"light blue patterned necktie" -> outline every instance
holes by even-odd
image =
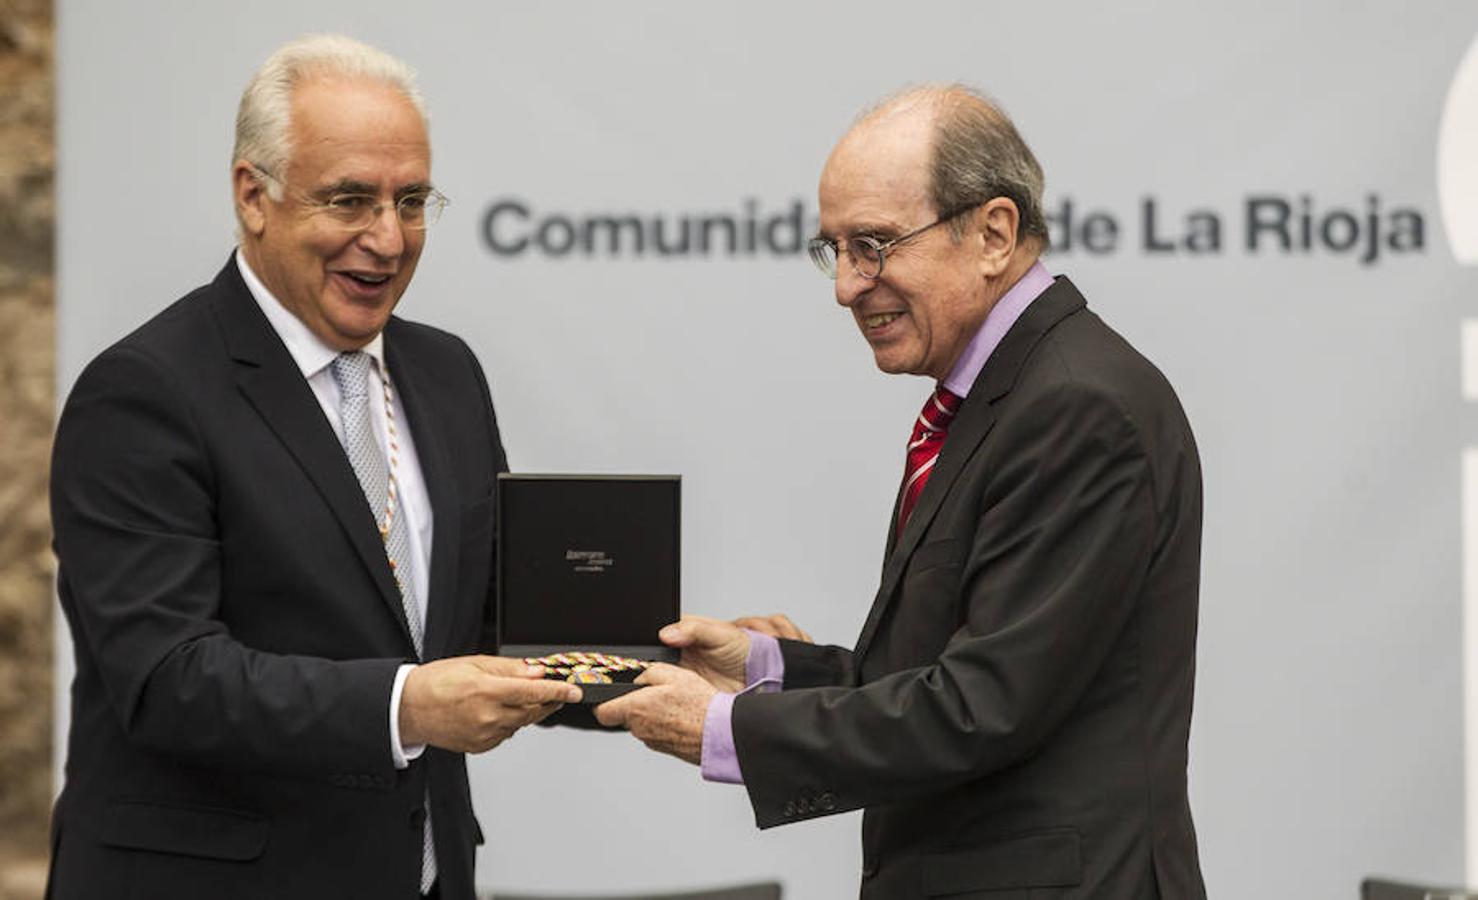
[[[413,575],[414,561],[410,550],[409,529],[398,496],[393,511],[389,505],[391,481],[384,453],[374,435],[370,416],[367,384],[374,359],[362,351],[340,353],[331,364],[332,373],[340,392],[344,448],[381,532],[390,565],[401,594],[404,613],[418,658],[423,654],[423,630]],[[391,520],[387,534],[384,527],[386,516]]]
[[[340,393],[340,412],[344,448],[381,533],[390,565],[401,594],[404,613],[418,658],[423,658],[423,626],[416,595],[408,525],[398,495],[393,510],[389,502],[392,483],[386,459],[372,430],[367,384],[374,358],[361,351],[340,353],[329,366]],[[423,830],[423,853],[420,889],[426,895],[436,878],[437,873],[428,795],[425,799],[426,817]],[[398,448],[391,443],[390,452],[398,455]],[[391,523],[388,531],[384,528],[387,515]],[[393,409],[386,408],[387,416],[393,416]]]

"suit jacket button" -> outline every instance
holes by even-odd
[[[426,817],[426,813],[423,807],[418,807],[411,812],[409,819],[412,827],[417,830],[422,830]]]
[[[818,801],[820,808],[825,811],[831,811],[835,809],[836,805],[834,795],[829,792],[824,792],[820,797]]]
[[[796,807],[793,802],[787,801],[782,811],[782,815],[785,817],[793,817],[796,813]]]
[[[798,809],[801,814],[810,814],[813,810],[813,805],[811,800],[803,797],[798,804]]]
[[[864,859],[861,872],[862,878],[866,879],[874,877],[878,871],[878,865],[875,859]]]

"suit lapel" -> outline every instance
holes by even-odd
[[[431,400],[436,390],[434,379],[418,365],[413,357],[403,352],[401,343],[397,338],[400,324],[394,318],[384,332],[387,366],[408,420],[433,513],[433,539],[429,554],[430,563],[423,658],[435,659],[447,645],[447,634],[451,621],[451,602],[454,596],[460,537],[459,503],[455,493],[455,482],[442,436],[445,425]]]
[[[949,492],[996,422],[995,402],[1010,392],[1029,356],[1043,336],[1062,319],[1086,305],[1082,297],[1068,279],[1061,277],[1031,303],[990,355],[950,427],[937,462],[901,535],[896,532],[898,505],[896,500],[880,586],[853,653],[860,660],[875,636],[879,624],[898,593],[898,585],[910,559]]]
[[[896,593],[896,588],[907,563],[952,486],[995,422],[996,417],[989,403],[983,400],[972,390],[952,422],[935,466],[901,535],[896,530],[898,503],[895,502],[894,523],[889,536],[896,541],[886,558],[879,591],[861,632],[854,652],[860,657],[870,643],[883,616]]]
[[[237,364],[237,386],[279,440],[283,443],[321,495],[376,584],[379,593],[410,646],[411,640],[401,601],[372,512],[342,448],[307,382],[247,289],[233,260],[216,279],[212,305],[230,354]]]

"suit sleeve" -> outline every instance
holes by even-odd
[[[1006,767],[1032,753],[1073,708],[1123,629],[1148,570],[1156,530],[1150,469],[1135,426],[1113,400],[1083,385],[1059,386],[996,426],[990,463],[996,470],[978,482],[974,534],[957,536],[968,546],[961,568],[958,604],[928,604],[934,608],[960,608],[962,621],[933,665],[897,672],[856,687],[824,687],[737,698],[734,709],[735,742],[744,779],[760,827],[932,793]],[[795,815],[795,797],[828,793],[827,809]]]
[[[221,619],[222,555],[215,499],[215,476],[197,424],[168,370],[138,350],[115,348],[90,365],[77,382],[61,417],[53,454],[52,509],[61,598],[80,646],[79,677],[98,677],[129,741],[194,765],[303,774],[392,772],[386,705],[399,659],[336,660],[259,652],[234,639]]]
[[[855,679],[852,651],[833,645],[817,645],[801,641],[778,639],[784,665],[783,687],[788,690],[809,687],[851,685]]]

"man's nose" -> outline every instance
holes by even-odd
[[[858,273],[849,259],[838,259],[837,273],[834,285],[836,302],[843,307],[849,307],[874,286],[876,280],[867,278]]]
[[[359,241],[360,245],[378,257],[385,258],[398,257],[404,251],[405,237],[395,204],[385,204],[378,208],[370,225],[360,234]]]

